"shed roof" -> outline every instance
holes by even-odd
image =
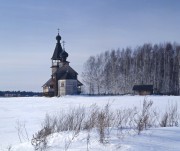
[[[153,85],[134,85],[133,88],[134,91],[152,91],[153,89]]]
[[[78,86],[82,86],[83,85],[78,79],[77,81],[78,83],[77,84]]]

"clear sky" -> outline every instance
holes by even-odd
[[[56,43],[55,37],[56,37],[58,27],[60,30],[60,34],[62,38],[66,43],[65,47],[67,52],[69,53],[68,61],[71,61],[70,65],[81,75],[84,63],[90,55],[95,55],[107,50],[122,48],[129,46],[133,48],[148,42],[154,43],[167,42],[167,41],[180,43],[180,0],[7,0],[0,0],[0,66],[0,90],[15,90],[38,91],[42,91],[42,85],[50,78],[51,72],[51,59]]]

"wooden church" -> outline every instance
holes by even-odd
[[[83,85],[78,79],[78,74],[74,69],[69,66],[69,62],[67,60],[68,54],[65,50],[64,47],[63,49],[60,42],[61,38],[58,31],[58,35],[56,37],[57,42],[56,45],[52,58],[51,57],[52,63],[52,67],[51,65],[52,70],[52,74],[50,79],[42,86],[43,88],[43,92],[44,96],[54,96],[71,95],[80,94],[81,92],[81,86]]]

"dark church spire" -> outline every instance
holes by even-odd
[[[59,28],[58,30],[58,35],[56,37],[57,42],[56,45],[53,55],[51,59],[54,60],[60,60],[61,59],[61,55],[60,55],[63,51],[60,41],[61,40],[61,36],[59,34]]]
[[[61,38],[61,36],[59,34],[59,28],[58,30],[58,35],[56,37],[57,42],[56,45],[53,55],[51,59],[54,60],[60,60],[62,62],[66,62],[66,60],[68,56],[68,53],[64,50],[66,49],[63,50],[60,42]]]

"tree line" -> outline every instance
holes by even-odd
[[[42,93],[40,92],[34,92],[20,91],[0,91],[0,97],[23,97],[38,96],[42,96]]]
[[[107,51],[95,56],[90,56],[88,60],[84,63],[84,69],[82,74],[83,80],[86,86],[87,90],[89,94],[106,94],[104,95],[111,94],[115,95],[118,94],[125,94],[132,93],[132,87],[137,84],[138,85],[144,84],[145,85],[149,84],[153,85],[154,91],[155,93],[159,94],[176,95],[180,94],[179,88],[180,82],[180,69],[179,71],[180,63],[180,45],[176,43],[165,42],[167,43],[154,44],[148,43],[141,46],[137,46],[137,47],[133,49],[129,47],[115,50]]]

